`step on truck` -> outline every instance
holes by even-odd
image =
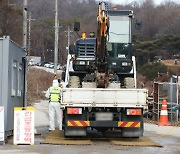
[[[104,2],[100,2],[98,6],[97,31],[96,38],[94,33],[90,33],[90,37],[87,37],[85,33],[82,33],[82,37],[77,40],[74,45],[70,45],[67,60],[66,69],[62,74],[61,84],[63,84],[61,100],[61,108],[63,109],[64,117],[64,134],[66,137],[79,136],[86,136],[89,129],[96,130],[103,133],[109,130],[114,131],[118,129],[122,137],[138,137],[143,136],[144,125],[143,124],[143,112],[146,107],[147,109],[147,101],[148,91],[145,89],[136,89],[136,63],[135,58],[132,54],[132,38],[133,20],[134,16],[132,10],[108,10],[107,4]],[[74,26],[74,31],[78,32],[80,29],[80,23],[76,22]]]

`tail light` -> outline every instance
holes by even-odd
[[[127,115],[142,115],[141,109],[127,109]]]
[[[67,108],[67,114],[82,114],[82,108]]]

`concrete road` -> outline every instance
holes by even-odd
[[[50,68],[37,66],[29,66],[32,68],[41,69],[54,74],[54,68]],[[62,72],[62,70],[57,70],[57,74],[60,75]]]
[[[43,134],[40,136],[36,135],[35,140],[35,144],[34,146],[24,145],[12,145],[12,138],[10,138],[6,144],[7,145],[0,145],[0,154],[22,154],[26,153],[31,154],[82,154],[110,154],[108,153],[117,154],[121,153],[132,154],[140,154],[138,153],[145,154],[149,153],[154,154],[168,153],[171,154],[180,154],[180,127],[164,126],[159,126],[152,124],[145,123],[145,129],[144,136],[146,136],[163,146],[162,148],[156,147],[152,147],[120,146],[114,145],[107,141],[106,140],[96,141],[93,140],[92,145],[48,145],[40,144],[40,142],[44,141],[44,137],[47,135],[48,131],[48,101],[42,101],[39,103],[35,103],[34,106],[36,108],[35,115],[35,124],[37,132]]]

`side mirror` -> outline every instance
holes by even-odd
[[[75,22],[74,25],[74,31],[77,32],[80,30],[80,22]]]
[[[76,54],[76,49],[75,45],[70,45],[69,48],[69,54]]]
[[[142,26],[142,21],[137,21],[137,19],[135,23],[135,27],[137,30],[141,30]]]

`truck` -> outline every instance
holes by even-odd
[[[143,136],[144,125],[143,120],[143,112],[147,107],[147,101],[148,93],[147,89],[136,89],[136,63],[135,58],[132,54],[132,43],[133,21],[134,16],[132,10],[109,10],[106,2],[99,2],[98,8],[97,25],[97,38],[92,32],[88,39],[85,33],[83,33],[81,38],[77,39],[74,45],[70,45],[67,60],[66,68],[61,82],[62,86],[61,107],[63,109],[64,117],[64,134],[66,137],[79,136],[86,136],[89,129],[96,130],[103,133],[109,130],[114,131],[119,131],[122,137],[139,137]],[[76,22],[73,29],[78,33],[80,27],[80,23]]]

